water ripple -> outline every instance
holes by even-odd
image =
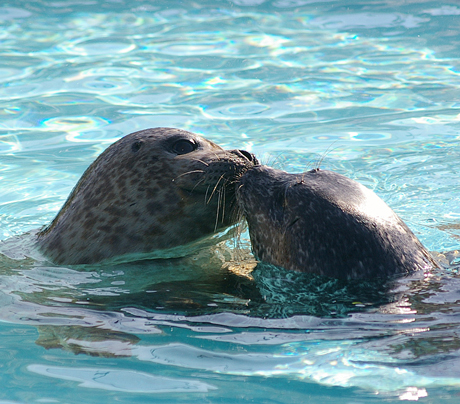
[[[460,249],[458,188],[460,81],[458,5],[428,1],[398,3],[357,0],[347,6],[335,1],[289,0],[237,0],[226,2],[131,2],[18,0],[11,7],[0,6],[0,180],[0,239],[9,238],[49,223],[84,170],[106,146],[127,133],[153,126],[174,126],[199,132],[227,148],[246,148],[277,167],[296,172],[316,167],[336,170],[372,188],[394,208],[432,251]],[[243,401],[265,402],[269,399],[281,402],[336,401],[339,394],[347,402],[378,400],[433,400],[450,395],[458,402],[458,275],[452,266],[441,275],[406,287],[403,299],[371,309],[363,301],[352,301],[353,314],[343,318],[322,318],[315,309],[321,298],[305,305],[311,289],[272,292],[270,301],[259,302],[246,296],[216,292],[216,284],[197,277],[196,272],[169,262],[166,271],[120,268],[114,272],[50,267],[33,267],[2,260],[2,339],[14,341],[2,355],[15,353],[14,360],[5,355],[2,379],[8,399],[10,386],[43,386],[44,377],[53,378],[53,385],[60,383],[59,395],[33,396],[46,388],[29,388],[26,397],[11,389],[17,401],[74,400],[76,390],[84,402],[100,402],[108,398],[96,392],[106,389],[120,402],[145,402],[129,394],[195,392],[198,401],[235,401],[235,391],[245,391]],[[197,303],[199,307],[178,315],[167,311],[168,305]],[[170,277],[185,272],[190,276],[181,289]],[[300,315],[270,319],[269,313],[286,314],[288,309],[301,311]],[[69,382],[93,388],[91,395],[72,386],[65,397]],[[14,351],[22,331],[28,339],[23,348]],[[372,393],[356,393],[357,389],[379,390],[379,398]],[[320,386],[354,387],[338,391]],[[73,356],[78,351],[101,357]],[[117,355],[131,357],[123,362],[116,361]],[[71,356],[50,347],[71,350]],[[299,285],[288,276],[287,285]],[[279,272],[272,283],[281,283]],[[62,366],[64,358],[74,364]],[[290,389],[286,398],[278,393]]]

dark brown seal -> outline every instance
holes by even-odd
[[[256,161],[254,156],[247,152],[238,150],[227,151],[215,144],[195,134],[182,130],[170,128],[157,128],[144,130],[127,135],[106,149],[87,169],[52,223],[38,234],[39,249],[56,264],[84,264],[98,262],[108,258],[131,253],[143,253],[175,247],[196,240],[229,226],[237,220],[233,213],[234,201],[234,180]]]
[[[237,187],[237,200],[248,223],[253,252],[258,260],[293,270],[312,273],[324,276],[347,279],[385,277],[408,273],[419,270],[427,270],[438,266],[429,253],[405,223],[373,192],[357,182],[337,173],[317,169],[301,174],[291,174],[264,166],[255,166],[243,175]]]

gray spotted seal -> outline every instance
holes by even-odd
[[[357,182],[335,172],[317,169],[301,174],[291,174],[264,166],[257,165],[242,175],[237,186],[237,200],[248,223],[253,253],[258,260],[288,269],[336,278],[347,279],[386,277],[434,268],[438,266],[429,253],[405,223],[373,192]]]
[[[236,223],[236,216],[233,211],[234,205],[234,186],[232,182],[257,161],[252,154],[241,150],[225,150],[210,141],[190,132],[171,128],[153,128],[129,134],[107,148],[87,169],[71,193],[64,205],[50,225],[39,232],[37,238],[39,249],[55,264],[86,264],[99,262],[112,257],[134,253],[143,253],[175,247],[201,238]]]

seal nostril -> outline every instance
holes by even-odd
[[[138,152],[142,146],[143,144],[143,142],[138,140],[134,142],[131,146],[131,150],[134,152]]]
[[[249,160],[252,161],[252,154],[244,150],[238,150],[241,154]]]
[[[254,154],[251,153],[245,150],[239,150],[237,151],[247,159],[255,164],[258,164],[258,161]]]

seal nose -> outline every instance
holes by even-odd
[[[255,165],[258,165],[259,163],[255,155],[245,150],[234,150],[231,152],[235,154],[238,156],[251,162]]]

